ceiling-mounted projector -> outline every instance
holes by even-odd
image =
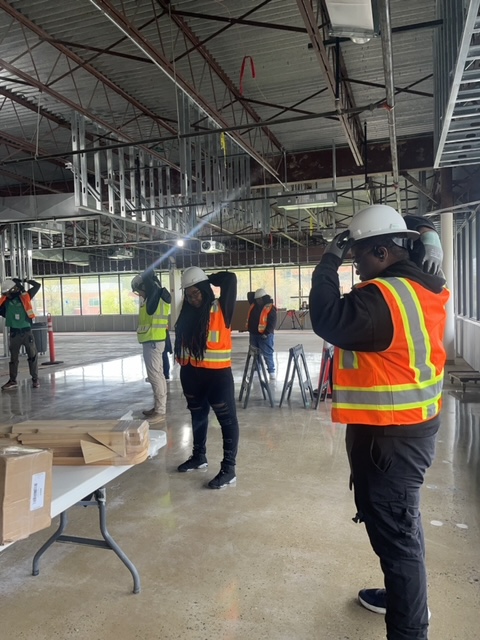
[[[124,260],[131,259],[135,256],[133,250],[122,247],[110,247],[107,252],[109,259],[114,260]]]
[[[219,242],[211,240],[212,241],[201,241],[201,252],[208,253],[220,253],[225,252],[225,245]]]

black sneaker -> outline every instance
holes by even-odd
[[[358,599],[360,604],[367,609],[373,612],[384,615],[386,614],[386,589],[363,589],[358,594]]]
[[[185,462],[178,466],[177,470],[180,472],[188,472],[201,469],[206,469],[208,466],[207,457],[203,454],[194,454]]]
[[[37,379],[38,380],[33,380],[32,383],[32,387],[35,388],[39,388],[40,386],[39,380]]]
[[[358,594],[358,599],[360,604],[367,609],[371,611],[382,615],[386,614],[386,589],[363,589]],[[431,617],[431,612],[428,608],[428,621]]]
[[[222,468],[215,478],[214,478],[208,483],[208,487],[212,489],[221,489],[225,488],[229,485],[232,485],[236,484],[236,478],[235,467],[231,467],[229,470]]]
[[[18,383],[15,381],[9,380],[8,382],[4,384],[1,388],[3,390],[12,390],[18,388]]]

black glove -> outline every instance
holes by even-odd
[[[25,291],[22,280],[18,278],[12,278],[13,282],[16,284],[18,289],[22,292],[24,292]]]
[[[345,230],[340,233],[336,235],[333,239],[327,246],[324,251],[324,255],[329,255],[334,256],[337,260],[339,266],[341,265],[346,255],[352,244],[352,239],[349,238],[349,230]]]

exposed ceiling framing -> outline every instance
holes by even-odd
[[[60,194],[82,189],[80,217],[85,221],[66,221],[64,236],[47,239],[61,247],[103,253],[108,242],[144,246],[161,253],[171,247],[183,229],[197,236],[220,238],[230,247],[270,248],[299,249],[321,243],[325,228],[344,225],[360,204],[378,199],[414,212],[435,208],[437,198],[431,160],[433,109],[433,34],[444,27],[435,12],[435,0],[411,0],[407,9],[403,0],[390,0],[395,83],[386,80],[380,37],[362,46],[329,37],[329,19],[325,0],[239,0],[228,7],[212,0],[79,0],[72,4],[56,0],[0,0],[0,115],[0,196]],[[311,211],[285,212],[276,205],[275,195],[285,189],[330,190],[336,186],[339,206],[321,213]],[[389,136],[388,97],[395,97],[395,129],[399,153],[386,142]],[[219,171],[220,180],[216,196],[207,188],[209,170]],[[248,183],[240,197],[238,179],[245,180],[244,159],[250,157]],[[162,227],[166,210],[177,226]],[[223,180],[231,180],[232,191],[226,195]],[[121,201],[124,208],[117,212],[111,203]],[[82,137],[78,138],[78,117],[83,124]]]

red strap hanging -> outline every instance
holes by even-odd
[[[250,60],[251,74],[254,79],[256,78],[256,73],[254,61],[252,57],[250,56],[244,56],[241,67],[240,76],[240,95],[243,96],[243,81],[247,60]]]

